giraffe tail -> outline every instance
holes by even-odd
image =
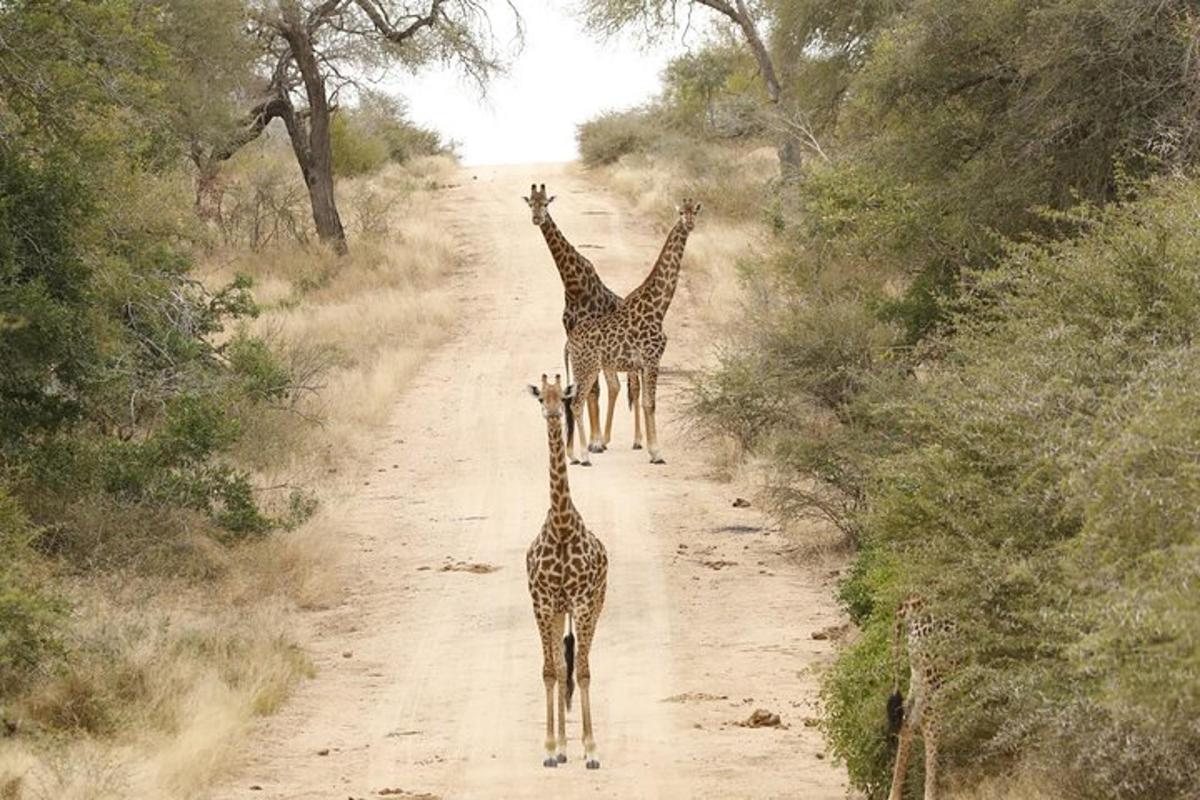
[[[899,733],[904,721],[904,698],[900,688],[901,668],[901,638],[904,632],[906,615],[904,605],[902,604],[896,610],[892,633],[893,689],[887,701],[887,730],[889,747],[894,747],[898,740]]]
[[[566,675],[567,673],[565,692],[567,710],[571,708],[574,686],[575,637],[573,631],[573,623],[571,615],[568,612],[568,623],[569,629],[567,634],[564,638],[564,654],[566,665]]]
[[[564,413],[566,418],[566,441],[570,447],[574,447],[574,434],[575,420],[573,406],[573,399],[563,404]]]
[[[901,728],[903,725],[905,713],[904,708],[904,698],[900,690],[891,692],[887,702],[887,732],[889,748],[895,748]]]

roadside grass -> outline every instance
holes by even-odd
[[[0,800],[104,800],[117,797],[192,798],[234,764],[242,741],[257,719],[274,713],[313,669],[296,636],[295,610],[331,606],[343,592],[335,495],[356,473],[356,460],[394,410],[395,400],[429,351],[450,336],[453,320],[447,278],[460,262],[453,237],[435,218],[438,191],[455,167],[448,157],[426,157],[339,185],[351,237],[351,255],[341,260],[314,246],[280,240],[254,250],[232,241],[213,245],[193,273],[214,286],[239,274],[251,276],[261,314],[249,324],[287,365],[299,383],[284,403],[243,417],[243,436],[231,458],[251,471],[268,507],[317,501],[317,512],[296,528],[237,543],[221,542],[198,519],[182,518],[165,527],[152,513],[137,519],[122,508],[83,507],[71,510],[79,528],[91,531],[94,558],[112,552],[121,569],[63,576],[56,588],[71,610],[63,637],[64,658],[0,710],[19,725],[16,736],[0,736]],[[195,532],[167,539],[157,531],[162,527]],[[235,179],[250,167],[236,161],[229,168]],[[262,152],[251,152],[246,161],[262,160]]]
[[[661,145],[653,151],[628,154],[613,163],[588,169],[588,177],[627,199],[637,211],[658,222],[663,234],[675,223],[678,204],[686,197],[693,197],[704,205],[695,232],[689,239],[679,288],[693,297],[705,326],[720,326],[732,318],[731,310],[742,301],[739,264],[761,254],[769,195],[766,186],[778,169],[775,153],[771,148],[728,145],[701,145],[681,140],[676,148]]]

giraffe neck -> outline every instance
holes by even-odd
[[[682,258],[689,233],[682,220],[673,226],[650,273],[635,292],[640,302],[649,306],[649,312],[661,322],[670,304],[676,289]]]
[[[570,494],[561,418],[557,417],[546,417],[549,445],[549,468],[551,509],[558,511],[564,511],[573,508]]]
[[[540,227],[564,284],[569,293],[573,287],[584,287],[596,273],[591,265],[565,237],[547,212],[544,220]]]

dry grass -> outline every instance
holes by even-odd
[[[319,514],[300,528],[228,549],[198,534],[193,549],[140,565],[136,574],[66,587],[73,611],[68,637],[69,665],[61,674],[50,676],[6,712],[23,721],[20,735],[0,739],[0,800],[105,800],[109,798],[192,798],[235,762],[241,740],[259,717],[273,713],[312,669],[294,639],[296,609],[330,606],[341,595],[341,554],[331,499],[355,470],[355,459],[393,412],[396,398],[428,352],[450,334],[453,320],[446,279],[459,262],[452,236],[434,220],[439,187],[451,173],[453,162],[433,157],[341,185],[342,207],[352,234],[352,255],[341,260],[320,249],[282,243],[256,252],[215,249],[197,270],[202,280],[221,283],[238,273],[251,275],[263,313],[251,324],[254,332],[267,335],[286,359],[309,375],[310,388],[291,406],[251,417],[237,458],[254,469],[262,486],[305,486],[325,501]],[[181,559],[199,567],[182,573],[164,567]],[[125,520],[131,530],[148,522]]]
[[[762,249],[765,187],[779,166],[772,148],[742,149],[714,146],[697,150],[688,148],[678,153],[628,155],[612,165],[589,170],[588,176],[628,199],[638,211],[660,220],[664,232],[675,221],[674,211],[683,197],[695,197],[705,205],[695,234],[689,240],[680,288],[690,295],[708,328],[734,318],[731,311],[741,300],[738,264]]]

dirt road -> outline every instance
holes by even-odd
[[[811,639],[812,632],[838,622],[828,574],[794,563],[785,541],[756,509],[731,507],[740,487],[709,481],[705,454],[672,423],[681,370],[694,364],[707,333],[697,324],[686,275],[666,323],[670,337],[660,398],[661,439],[667,466],[651,466],[644,451],[631,451],[632,421],[627,409],[618,410],[614,449],[570,473],[575,503],[611,556],[608,599],[593,651],[592,697],[602,770],[584,770],[577,707],[569,719],[571,761],[555,770],[542,768],[543,698],[540,649],[525,581],[524,552],[542,523],[548,501],[546,425],[524,384],[562,369],[561,286],[546,246],[520,197],[536,179],[559,196],[551,210],[563,230],[621,294],[635,287],[656,257],[662,238],[617,198],[597,189],[566,166],[466,167],[455,188],[443,192],[441,213],[463,242],[467,265],[458,279],[460,332],[431,359],[408,390],[340,511],[350,590],[337,608],[308,614],[302,624],[318,672],[281,713],[263,722],[230,779],[212,793],[214,798],[531,797],[642,798],[843,798],[842,772],[830,764],[818,732],[805,724],[817,689],[812,669],[828,658],[833,644]],[[737,726],[759,707],[781,714],[785,729]],[[702,217],[692,240],[705,236]]]

